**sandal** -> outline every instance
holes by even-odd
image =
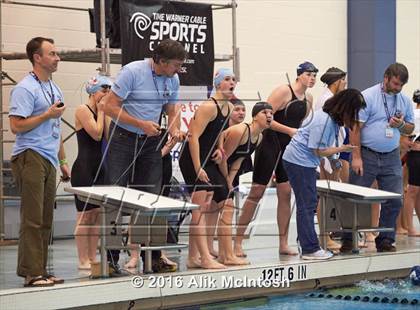
[[[24,287],[45,287],[54,286],[54,282],[53,282],[45,277],[43,276],[37,276],[28,281],[30,282],[24,284]]]
[[[51,274],[48,274],[44,276],[44,278],[53,282],[53,284],[62,284],[64,283],[64,279],[59,278]]]
[[[164,260],[165,259],[159,258],[159,260],[155,262],[152,263],[152,269],[154,273],[158,273],[175,272],[177,269],[177,265],[167,264],[169,263]],[[173,263],[172,261],[171,263]]]

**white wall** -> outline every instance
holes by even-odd
[[[238,45],[240,49],[240,81],[237,92],[240,98],[256,98],[259,91],[264,101],[277,85],[288,82],[285,75],[287,71],[292,82],[296,76],[296,66],[306,60],[313,62],[320,70],[320,75],[332,65],[347,70],[347,1],[325,0],[316,1],[306,0],[260,0],[256,1],[238,0],[237,17],[237,25]],[[218,52],[231,52],[231,31],[230,10],[214,11],[215,47]],[[315,97],[320,95],[323,85],[319,81],[311,91]],[[226,65],[218,62],[217,67]]]
[[[89,32],[89,21],[88,12],[36,7],[2,3],[1,25],[2,31],[2,50],[9,52],[25,52],[26,43],[33,37],[38,36],[50,37],[55,40],[55,44],[58,49],[85,49],[94,48],[96,44],[95,35]],[[53,77],[63,91],[67,108],[64,114],[64,118],[71,123],[74,124],[74,107],[86,101],[87,96],[83,89],[83,84],[88,78],[96,73],[96,69],[100,67],[100,64],[66,62],[60,62],[58,70]],[[3,60],[3,69],[14,79],[18,81],[32,69],[29,60]],[[87,8],[93,6],[93,0],[75,0],[71,1],[63,0],[58,1],[26,0],[26,2],[42,4],[65,6],[77,8]],[[74,135],[66,144],[67,153],[69,161],[73,162],[77,153],[76,139]],[[8,111],[8,102],[11,86],[5,86],[3,90],[3,110]],[[11,145],[5,145],[5,158],[10,158]],[[64,124],[64,137],[73,131]],[[8,118],[6,114],[3,118],[5,128],[8,128]],[[112,72],[116,73],[120,66],[112,66]],[[5,139],[14,138],[10,133],[6,133]]]
[[[291,79],[295,78],[296,65],[306,60],[313,62],[320,70],[321,75],[329,66],[337,66],[347,71],[347,0],[238,0],[237,17],[237,33],[240,50],[240,82],[237,89],[238,96],[242,98],[255,99],[259,91],[263,101],[277,85],[286,82],[285,72],[288,72]],[[30,38],[40,35],[54,38],[59,49],[70,49],[93,48],[95,44],[95,36],[89,32],[89,22],[87,12],[32,7],[2,3],[1,25],[2,29],[2,50],[24,52],[26,43]],[[408,66],[410,73],[410,82],[405,88],[406,93],[411,96],[413,90],[420,87],[420,0],[397,0],[397,59]],[[61,62],[58,70],[54,77],[64,91],[67,107],[65,118],[73,123],[74,107],[86,100],[86,95],[81,88],[84,81],[95,72],[99,64]],[[213,14],[214,18],[215,50],[219,54],[231,54],[232,33],[231,10],[215,10]],[[14,79],[19,80],[32,68],[27,60],[18,61],[3,61],[3,70],[9,73]],[[93,0],[55,0],[24,0],[33,3],[42,3],[85,8],[93,6]],[[71,138],[68,148],[69,160],[73,159],[76,153],[75,138]],[[10,87],[4,87],[3,97],[5,110],[7,110]],[[311,91],[315,98],[320,94],[323,86],[319,81]],[[231,66],[231,62],[216,63],[216,67]],[[111,71],[113,75],[117,73],[119,66],[113,65]],[[228,1],[213,0],[212,3],[228,3]],[[9,123],[5,115],[5,127]],[[248,102],[249,108],[255,102]]]
[[[295,79],[295,70],[298,64],[309,59],[323,72],[330,66],[338,66],[346,71],[346,1],[325,0],[321,1],[300,0],[254,1],[238,0],[237,21],[238,46],[240,47],[241,81],[238,87],[238,97],[256,99],[258,91],[265,100],[272,89],[280,83],[286,83],[285,72],[288,72],[291,79]],[[8,4],[3,3],[1,16],[2,30],[2,51],[24,52],[27,41],[35,36],[53,37],[58,49],[72,49],[93,48],[95,44],[95,35],[89,32],[89,21],[87,12],[75,11]],[[61,62],[54,78],[63,90],[67,107],[64,118],[73,124],[74,107],[86,101],[86,96],[82,88],[83,82],[94,73],[100,64]],[[231,54],[232,33],[231,10],[214,10],[215,51],[219,54]],[[3,61],[3,70],[7,72],[16,80],[20,80],[32,67],[26,59],[18,61]],[[26,2],[85,8],[93,6],[93,0],[56,1],[26,0]],[[76,154],[76,140],[74,136],[66,145],[69,161],[73,160]],[[7,110],[10,87],[5,87],[3,94],[4,109]],[[320,92],[322,85],[318,83],[312,91],[316,97]],[[215,67],[232,66],[231,62],[217,63]],[[112,66],[111,74],[116,75],[119,66]],[[6,159],[10,154],[10,145],[6,150]],[[228,3],[228,1],[209,1],[213,3]],[[7,116],[4,116],[6,128],[8,125]],[[66,128],[65,133],[71,133],[70,129]],[[8,133],[5,138],[13,138]],[[255,102],[248,102],[250,107]]]
[[[397,61],[406,65],[409,71],[409,83],[404,87],[403,92],[411,98],[415,89],[420,89],[420,1],[416,0],[398,0],[397,5],[396,44],[397,42],[396,55]]]

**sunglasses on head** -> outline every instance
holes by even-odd
[[[109,89],[112,87],[109,85],[103,84],[105,85],[101,85],[101,88],[105,89]]]

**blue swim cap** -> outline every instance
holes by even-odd
[[[112,82],[109,78],[109,77],[99,74],[97,74],[97,75],[89,79],[86,84],[86,92],[90,95],[95,93],[100,90],[103,86],[106,86],[111,87],[113,83]]]
[[[224,68],[220,68],[216,73],[214,79],[214,86],[217,87],[219,86],[222,81],[223,81],[226,76],[230,76],[234,77],[235,76],[232,70],[233,69]]]
[[[300,64],[297,68],[297,76],[299,76],[305,72],[312,72],[317,73],[319,71],[315,66],[315,65],[310,62],[306,61],[304,63]]]
[[[414,266],[410,271],[410,272],[409,276],[413,285],[420,286],[420,266],[418,265],[416,266]]]

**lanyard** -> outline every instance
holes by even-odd
[[[152,75],[155,88],[155,89],[157,93],[159,98],[160,98],[160,92],[159,90],[157,81],[156,74],[153,68],[151,68]],[[165,78],[164,83],[164,88],[163,92],[162,97],[165,98],[169,97],[169,94],[167,86],[167,78]]]
[[[36,74],[32,71],[30,73],[33,78],[38,82],[40,86],[44,96],[47,102],[51,101],[51,105],[53,105],[55,101],[55,96],[52,85],[50,80],[48,80],[49,85],[51,93],[46,88],[44,92],[44,86]],[[47,96],[45,93],[45,91],[50,99],[49,101],[47,97]]]
[[[388,107],[386,98],[384,90],[383,83],[381,86],[381,90],[382,98],[385,109],[386,114],[387,116],[388,122],[390,121],[391,117],[391,115]],[[398,110],[397,107],[397,96],[395,93],[394,96],[395,111],[394,115],[396,114]]]

